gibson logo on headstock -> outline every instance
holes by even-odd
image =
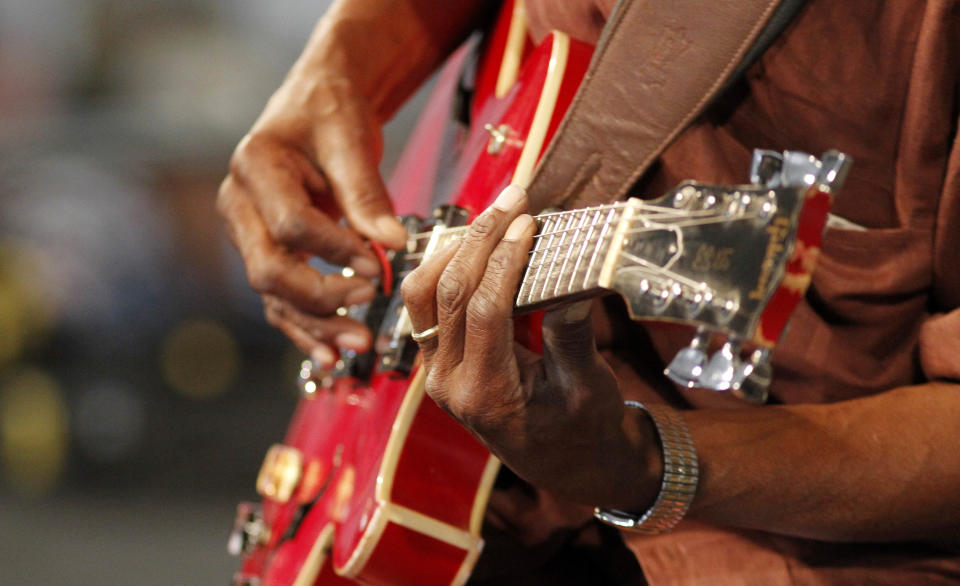
[[[760,274],[754,289],[747,294],[750,299],[761,300],[765,297],[767,287],[774,268],[777,264],[776,259],[784,250],[784,243],[791,229],[791,220],[784,216],[777,216],[766,229],[769,238],[763,261],[760,268]]]

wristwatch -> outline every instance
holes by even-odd
[[[596,508],[594,514],[597,519],[612,526],[644,534],[653,535],[669,531],[684,517],[695,495],[699,477],[698,461],[694,445],[686,425],[679,412],[665,405],[647,405],[634,401],[625,401],[627,407],[644,410],[651,418],[657,431],[663,454],[663,475],[660,491],[654,503],[646,512],[639,514],[613,509]]]

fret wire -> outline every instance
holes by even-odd
[[[566,226],[570,225],[571,217],[569,215],[562,218],[567,221],[564,225],[564,229],[559,232],[561,233],[559,245],[555,250],[551,260],[539,296],[541,301],[547,297],[547,289],[552,281],[554,270],[561,251],[563,248],[567,232]]]
[[[577,257],[568,286],[568,293],[573,291],[574,282],[578,273],[581,262],[589,244],[591,236],[596,226],[598,221],[602,216],[602,210],[596,210],[590,222],[589,229],[577,255]]]
[[[586,211],[605,210],[621,208],[629,204],[627,202],[614,202],[616,203],[606,204],[573,210],[563,210],[545,213],[533,216],[535,220],[545,221],[554,217],[569,214],[574,214]],[[432,236],[432,232],[423,232],[409,236],[407,241],[412,241],[428,239]],[[445,232],[465,232],[469,229],[469,225],[447,228],[445,228]],[[539,237],[547,234],[539,234],[534,237]]]
[[[659,215],[665,215],[689,219],[701,216],[714,216],[718,213],[716,209],[692,210],[683,210],[667,207],[650,205],[640,200],[638,211],[648,217]],[[536,220],[544,221],[558,216],[583,212],[600,212],[621,209],[629,205],[637,205],[630,202],[616,202],[616,203],[593,206],[576,210],[564,210],[546,213],[534,216]],[[414,241],[431,238],[432,232],[423,232],[408,237],[408,241]],[[445,231],[466,232],[470,226],[458,226],[460,227],[447,228]],[[739,216],[744,218],[755,217],[755,214]],[[550,234],[539,234],[534,238],[548,235]]]
[[[570,259],[570,253],[577,241],[577,237],[581,234],[583,225],[587,218],[587,213],[580,212],[579,215],[579,220],[576,227],[571,235],[570,242],[567,248],[563,263],[560,268],[560,272],[554,287],[553,297],[557,297],[561,286],[562,280],[566,274],[566,269]],[[576,214],[573,217],[574,220],[578,219]],[[571,282],[573,277],[571,274],[570,280]]]
[[[533,302],[533,293],[536,288],[536,284],[542,271],[542,260],[538,265],[527,290],[527,299],[528,303]],[[537,240],[537,243],[534,249],[535,252],[539,252],[541,245],[547,242],[546,246],[549,246],[549,242],[541,238]],[[549,225],[553,218],[547,218],[543,223],[543,228],[549,230]],[[535,260],[536,256],[535,254],[531,258],[531,264]],[[524,284],[526,286],[526,278]]]
[[[604,222],[603,226],[598,236],[597,244],[594,248],[594,250],[584,278],[584,289],[589,288],[589,280],[592,269],[595,265],[596,259],[600,251],[605,235],[611,225],[611,221],[616,215],[616,210],[611,210],[608,214],[608,220]]]
[[[538,301],[544,300],[544,293],[550,278],[553,258],[555,258],[556,254],[554,243],[558,234],[562,234],[562,230],[557,230],[549,235],[543,252],[550,251],[554,253],[550,261],[546,260],[546,253],[541,257],[541,267],[545,266],[546,270],[544,271],[538,269],[537,278],[534,282],[530,295]],[[557,228],[567,216],[558,214],[553,228]],[[535,293],[539,288],[539,294]]]
[[[562,257],[562,262],[557,269],[556,277],[553,282],[553,290],[551,297],[557,297],[560,284],[564,276],[564,270],[569,258],[569,252],[576,235],[576,231],[572,226],[582,217],[575,214],[571,214],[567,223],[567,227],[564,230],[564,235],[561,239],[561,249],[556,252],[557,260]],[[551,268],[551,277],[554,271]]]

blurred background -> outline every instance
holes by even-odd
[[[239,258],[227,242],[214,209],[215,194],[233,148],[285,74],[328,2],[320,0],[0,0],[0,585],[226,584],[237,565],[224,548],[238,500],[255,500],[254,479],[267,446],[281,438],[297,397],[294,382],[300,355],[265,324],[259,300],[248,288]],[[389,169],[413,120],[415,105],[404,110],[387,129],[384,169]]]

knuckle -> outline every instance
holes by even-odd
[[[474,432],[483,435],[498,418],[497,409],[484,399],[479,398],[483,393],[473,393],[463,392],[450,397],[447,401],[446,406],[449,413],[463,425]]]
[[[454,414],[449,408],[450,397],[448,388],[446,382],[446,377],[440,375],[437,368],[433,368],[428,373],[425,382],[425,391],[430,398],[442,409],[453,416]]]
[[[471,322],[488,323],[500,319],[503,315],[503,304],[491,294],[481,288],[473,296],[470,300],[467,307],[467,319]]]
[[[437,285],[437,303],[438,307],[447,312],[456,312],[462,310],[468,302],[470,291],[469,284],[464,276],[463,271],[457,269],[455,263],[451,263],[444,271]]]
[[[357,189],[348,202],[351,206],[357,209],[372,210],[377,210],[383,208],[385,203],[383,194],[376,188],[371,179],[367,178],[362,185]]]
[[[421,276],[421,272],[415,270],[404,278],[401,284],[401,295],[404,302],[408,307],[419,307],[424,303],[424,299],[427,289],[425,279]]]
[[[271,232],[276,240],[287,245],[296,245],[304,239],[308,231],[308,227],[303,213],[299,210],[294,210],[288,209],[283,212],[276,221],[271,228]]]
[[[218,210],[221,210],[231,198],[234,187],[234,179],[228,174],[220,183],[216,199]]]
[[[229,223],[233,215],[232,211],[236,208],[238,194],[236,182],[229,174],[221,183],[216,198],[216,209],[220,217]]]
[[[499,222],[498,214],[494,213],[492,209],[478,216],[471,224],[469,232],[469,238],[477,240],[482,240],[493,234],[497,227]]]
[[[282,268],[281,263],[261,258],[252,261],[248,267],[248,280],[251,287],[256,290],[262,293],[272,293],[276,291],[281,281]]]
[[[247,134],[239,143],[235,149],[230,159],[229,167],[231,176],[238,178],[242,178],[247,175],[250,163],[258,159],[258,155],[263,151],[263,140],[259,135],[253,134]]]
[[[277,312],[272,309],[272,308],[268,306],[264,308],[264,313],[266,321],[272,326],[277,327],[281,321],[281,319]]]
[[[487,264],[487,272],[490,278],[497,280],[503,279],[510,273],[512,266],[510,251],[504,245],[500,245],[495,249],[493,253],[489,258]]]

